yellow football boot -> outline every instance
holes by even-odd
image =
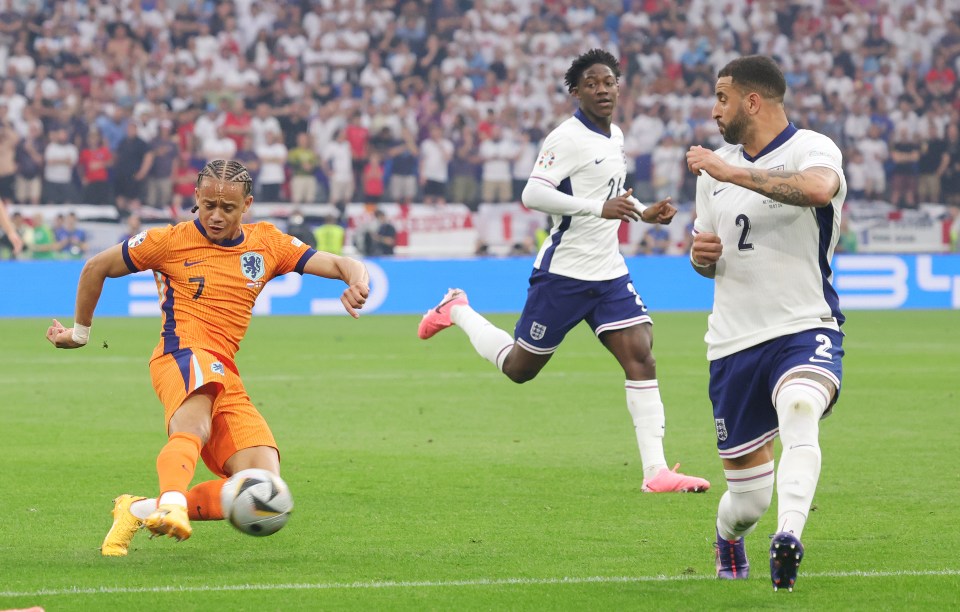
[[[130,510],[132,503],[147,498],[124,494],[114,499],[114,507],[112,512],[114,519],[113,523],[100,548],[101,554],[105,556],[127,556],[129,545],[137,531],[144,525],[143,521],[132,514]]]
[[[186,508],[175,504],[162,504],[144,520],[144,526],[153,534],[151,537],[166,535],[179,541],[187,540],[193,534]]]

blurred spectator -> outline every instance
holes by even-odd
[[[299,210],[295,210],[290,216],[287,224],[286,233],[298,239],[314,248],[317,247],[316,239],[313,231],[307,225],[304,216]]]
[[[521,194],[532,171],[539,152],[539,148],[538,143],[532,141],[530,132],[527,130],[521,130],[518,134],[518,140],[515,144],[516,150],[516,154],[511,161],[512,165],[511,173],[512,179],[512,192],[513,200],[519,202],[521,199]]]
[[[4,203],[0,200],[0,258],[4,258],[8,257],[15,258],[19,256],[22,252],[24,247],[24,242],[20,232],[18,230],[16,220],[20,213],[17,213],[11,218]]]
[[[67,131],[63,129],[56,129],[51,134],[51,141],[44,150],[44,167],[43,200],[46,203],[61,204],[78,202],[77,193],[73,181],[74,170],[79,160],[79,152],[76,146],[68,141]]]
[[[397,230],[388,220],[385,213],[377,208],[374,213],[374,218],[372,222],[363,227],[359,235],[360,242],[357,248],[366,256],[392,256],[395,251]]]
[[[237,97],[232,102],[228,111],[224,113],[222,125],[224,135],[230,138],[234,141],[237,151],[241,148],[244,138],[250,135],[252,126],[252,117],[245,107],[243,98]]]
[[[343,250],[345,234],[344,228],[337,220],[336,215],[327,215],[323,223],[314,230],[314,238],[317,249],[337,255],[341,255]]]
[[[866,194],[869,199],[879,199],[884,197],[886,193],[886,175],[884,165],[889,156],[889,151],[887,143],[881,136],[881,126],[872,123],[868,130],[867,137],[861,140],[856,144],[856,148],[862,154],[864,163],[867,169],[867,177]]]
[[[947,203],[954,206],[960,205],[960,127],[955,123],[947,126],[947,147],[949,158],[949,163],[946,171],[943,176],[942,185],[943,191],[946,196]]]
[[[375,204],[382,201],[385,191],[385,170],[379,152],[371,152],[361,174],[363,193],[365,202],[369,204]]]
[[[138,136],[136,123],[130,121],[126,127],[126,136],[118,145],[115,152],[114,175],[114,186],[115,204],[120,216],[124,218],[131,213],[139,211],[142,201],[144,189],[144,182],[152,162],[152,156],[149,145]]]
[[[493,203],[507,202],[512,201],[513,192],[512,185],[511,161],[513,146],[503,135],[503,130],[499,125],[495,125],[489,137],[481,134],[481,142],[479,148],[479,155],[482,160],[482,168],[481,197],[484,202]]]
[[[269,105],[265,103],[261,103],[257,105],[255,115],[250,119],[249,133],[251,140],[251,149],[254,150],[266,144],[266,134],[269,132],[282,133],[281,125],[276,117],[271,114],[271,110]]]
[[[57,227],[55,231],[55,238],[61,249],[61,253],[68,258],[81,258],[86,254],[87,246],[87,235],[86,231],[78,227],[76,214],[70,211],[63,220],[63,227]]]
[[[424,202],[428,204],[446,204],[446,190],[449,179],[449,166],[454,150],[453,142],[444,137],[442,127],[435,125],[430,128],[430,137],[420,144],[420,155],[419,178]]]
[[[11,250],[13,257],[17,259],[29,259],[33,255],[32,250],[35,239],[33,229],[26,221],[19,211],[11,215],[12,233],[4,237],[4,241]]]
[[[113,161],[113,156],[109,148],[102,138],[98,129],[94,127],[87,134],[86,143],[80,154],[79,167],[82,189],[82,195],[81,199],[83,203],[99,205],[110,205],[112,201],[111,185],[109,174]]]
[[[159,125],[159,132],[155,139],[150,143],[151,163],[147,176],[146,188],[146,202],[148,206],[157,209],[164,209],[172,205],[173,195],[174,166],[179,156],[179,147],[178,140],[172,129],[172,122],[168,120],[162,120]]]
[[[686,150],[679,145],[671,133],[666,132],[660,143],[654,150],[651,158],[652,166],[652,182],[654,189],[653,200],[657,201],[670,197],[678,199],[684,175],[686,171],[685,158]]]
[[[918,173],[919,146],[907,125],[901,125],[895,133],[891,156],[893,164],[891,175],[891,203],[899,208],[910,208],[915,209],[917,204],[916,197]]]
[[[369,151],[369,131],[363,124],[361,111],[356,111],[351,114],[350,120],[344,129],[344,135],[350,146],[353,169],[353,175],[359,179],[362,175],[363,168],[366,164]]]
[[[463,130],[450,165],[451,197],[454,202],[463,203],[474,209],[479,201],[479,177],[481,165],[477,151],[475,134],[469,130]]]
[[[171,214],[174,220],[182,220],[189,217],[195,201],[194,195],[197,178],[200,168],[193,163],[193,159],[188,151],[180,151],[174,167],[173,178],[173,191],[171,205]]]
[[[851,201],[864,200],[867,196],[867,190],[869,183],[868,175],[870,170],[865,162],[864,156],[861,151],[854,149],[847,155],[845,173],[848,188],[847,199]]]
[[[259,173],[258,177],[260,189],[260,200],[267,202],[279,202],[281,198],[281,190],[286,180],[285,168],[288,155],[288,149],[281,139],[281,134],[269,131],[266,135],[266,144],[254,150],[259,162]]]
[[[391,158],[391,169],[389,181],[389,195],[393,201],[401,203],[408,203],[415,200],[417,196],[417,179],[419,148],[412,132],[404,127],[399,141],[393,143],[389,150],[389,154]]]
[[[42,125],[38,120],[29,124],[27,136],[19,143],[16,153],[17,174],[15,188],[17,201],[21,203],[39,204],[41,200],[42,186],[41,178],[44,163],[43,152],[44,148],[42,134]]]
[[[124,231],[120,236],[118,242],[125,242],[136,236],[142,231],[143,231],[141,219],[138,214],[132,214],[126,218],[126,226]]]
[[[0,206],[13,202],[16,195],[15,191],[17,167],[16,160],[17,147],[20,141],[20,137],[7,117],[5,105],[0,104]]]
[[[58,252],[63,246],[58,243],[53,229],[47,223],[42,212],[35,212],[32,218],[33,240],[31,246],[32,255],[34,259],[52,259],[56,257]]]
[[[924,123],[926,127],[926,133],[920,144],[920,155],[918,163],[919,173],[917,196],[919,202],[941,202],[941,181],[949,165],[950,159],[946,139],[939,136],[933,117],[926,117]]]
[[[659,225],[652,225],[643,235],[637,249],[637,255],[662,255],[667,254],[670,244],[670,235],[669,231],[665,226]]]
[[[318,182],[316,175],[319,159],[312,147],[309,133],[304,132],[297,135],[297,146],[289,152],[287,161],[292,173],[290,185],[291,203],[313,203],[317,201]]]
[[[330,144],[324,154],[323,160],[324,166],[324,172],[329,181],[329,201],[334,204],[345,204],[352,201],[355,187],[354,181],[351,148],[344,131],[340,130],[336,135],[334,142]]]
[[[838,253],[857,253],[858,240],[856,233],[849,227],[849,219],[847,214],[841,214],[841,222],[839,230],[839,236],[835,251]]]
[[[201,141],[200,153],[202,158],[207,162],[217,159],[233,159],[237,152],[237,146],[235,142],[232,138],[227,137],[222,126],[218,126],[214,128],[214,135]]]

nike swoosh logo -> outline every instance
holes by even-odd
[[[594,161],[595,164],[599,164],[603,162],[605,159],[606,158],[602,158]]]
[[[809,361],[813,363],[832,363],[832,360],[826,359],[820,359],[811,357],[810,359],[809,357]]]
[[[723,187],[714,191],[713,194],[715,196],[729,187],[730,186],[726,186],[724,187]]]
[[[184,266],[187,267],[193,266],[203,262],[205,260],[200,260],[192,262],[188,261],[190,260],[185,260],[184,262]]]

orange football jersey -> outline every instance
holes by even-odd
[[[122,255],[131,272],[153,270],[158,289],[162,318],[161,339],[151,358],[186,348],[203,348],[232,361],[249,324],[255,300],[266,283],[275,277],[294,271],[302,273],[305,264],[316,251],[298,239],[283,233],[268,221],[243,225],[240,237],[223,244],[210,242],[199,220],[151,229],[131,238],[122,244]]]

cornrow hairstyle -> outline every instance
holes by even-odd
[[[217,180],[228,182],[238,182],[243,184],[243,194],[244,198],[252,194],[252,179],[246,167],[241,163],[235,160],[216,159],[208,162],[203,168],[198,175],[196,183],[197,189],[204,178],[211,178]],[[195,212],[200,208],[196,204],[191,211]]]
[[[752,92],[758,93],[765,98],[783,102],[786,91],[786,82],[782,71],[772,58],[760,55],[752,55],[738,58],[731,61],[718,72],[718,78],[731,76],[732,84],[745,94]]]
[[[615,77],[619,80],[621,74],[619,62],[612,54],[605,50],[596,48],[586,52],[576,58],[572,63],[570,67],[565,74],[564,82],[570,93],[576,88],[583,73],[588,68],[596,64],[603,64],[609,67],[612,71]]]

